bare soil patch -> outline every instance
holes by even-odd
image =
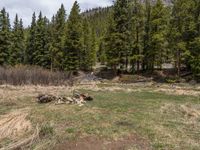
[[[60,144],[55,147],[55,150],[94,150],[127,150],[132,148],[133,149],[137,149],[148,150],[152,149],[148,141],[148,140],[142,138],[137,135],[132,135],[116,140],[103,140],[96,137],[91,136],[87,137],[74,141],[68,141],[64,143]]]

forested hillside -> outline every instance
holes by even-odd
[[[19,64],[40,66],[52,70],[70,71],[75,72],[80,70],[87,71],[91,71],[97,62],[107,65],[108,68],[113,69],[115,73],[122,72],[134,73],[152,71],[156,69],[163,69],[163,64],[171,64],[176,70],[179,77],[183,68],[193,73],[194,77],[199,77],[200,73],[200,0],[175,0],[171,1],[155,0],[154,1],[148,0],[143,1],[137,0],[117,0],[112,7],[91,9],[81,13],[79,3],[75,2],[68,16],[63,4],[55,15],[50,19],[44,16],[41,11],[39,15],[33,13],[31,25],[27,28],[23,28],[23,20],[16,14],[14,25],[11,25],[8,13],[4,7],[0,12],[0,65],[5,66],[14,66]]]

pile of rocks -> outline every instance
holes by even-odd
[[[77,105],[81,106],[87,102],[87,101],[91,101],[94,99],[86,93],[86,94],[81,93],[77,92],[74,92],[72,97],[58,96],[51,95],[45,94],[39,94],[41,95],[37,96],[37,99],[38,103],[46,103],[55,102],[56,105],[65,104],[79,104]]]

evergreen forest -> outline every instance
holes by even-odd
[[[24,27],[22,18],[16,14],[14,23],[10,22],[9,14],[4,7],[0,12],[0,66],[31,65],[38,66],[55,71],[65,71],[76,72],[80,70],[85,71],[92,71],[94,66],[99,63],[107,66],[107,68],[112,69],[115,73],[120,72],[124,72],[133,74],[141,72],[152,72],[158,69],[162,71],[164,64],[171,64],[176,71],[179,78],[183,69],[192,73],[194,77],[199,77],[200,73],[200,0],[174,0],[168,1],[158,0],[154,1],[150,0],[116,0],[111,7],[101,8],[101,7],[88,10],[82,12],[77,1],[74,4],[69,14],[67,14],[63,3],[57,13],[49,19],[40,12],[39,15],[33,12],[31,26]]]

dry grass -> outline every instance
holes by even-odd
[[[25,148],[34,149],[54,149],[58,144],[67,141],[68,145],[73,145],[74,141],[81,143],[81,139],[94,137],[93,142],[99,142],[94,139],[100,139],[100,141],[110,141],[112,145],[126,137],[137,135],[135,143],[136,149],[140,149],[141,140],[137,141],[137,139],[144,139],[144,143],[148,146],[147,149],[176,149],[180,150],[197,149],[200,145],[200,138],[199,134],[200,122],[200,110],[198,93],[200,89],[198,86],[178,86],[177,84],[175,89],[187,91],[182,95],[173,91],[167,92],[164,91],[160,92],[159,89],[167,89],[175,88],[168,85],[138,84],[127,85],[123,84],[101,84],[99,85],[94,83],[90,85],[78,85],[73,87],[59,86],[10,86],[4,85],[0,86],[0,118],[8,118],[11,116],[21,117],[21,119],[11,119],[12,128],[15,128],[14,122],[20,122],[15,125],[19,125],[21,121],[26,122],[31,122],[32,132],[28,133],[27,137],[32,137],[34,130],[38,123],[40,132],[41,130],[43,135],[39,140],[34,141]],[[43,104],[36,103],[36,95],[46,93],[58,96],[70,96],[73,91],[78,89],[88,93],[95,98],[93,102],[87,104],[81,107],[77,105],[65,105]],[[15,143],[9,138],[9,140],[0,141],[0,147]],[[0,122],[7,119],[0,119]],[[66,148],[66,143],[62,146]],[[128,144],[133,142],[127,141]]]
[[[192,104],[180,104],[176,105],[172,103],[167,103],[163,105],[160,110],[162,112],[160,113],[166,114],[174,112],[172,113],[177,114],[181,114],[183,116],[184,120],[185,123],[188,124],[194,124],[198,122],[200,118],[200,104],[190,105]]]
[[[200,89],[199,91],[197,87],[195,90],[193,89],[186,89],[188,88],[184,89],[186,88],[176,87],[170,87],[172,88],[166,87],[161,87],[156,89],[153,91],[158,92],[163,92],[167,94],[182,95],[187,95],[196,96],[200,96]]]
[[[6,115],[2,116],[1,115],[0,124],[0,140],[6,138],[10,138],[14,139],[14,138],[22,136],[26,133],[30,132],[32,128],[31,123],[31,122],[26,119],[26,118],[28,114],[27,110],[23,110],[25,109],[21,110],[14,111]]]
[[[6,84],[15,85],[66,85],[68,84],[69,74],[68,74],[64,72],[51,72],[50,70],[44,69],[40,67],[34,66],[17,66],[15,67],[0,67],[0,85]]]
[[[198,131],[200,127],[200,105],[198,104],[192,104],[188,102],[189,103],[182,104],[166,103],[162,105],[160,109],[160,113],[164,116],[163,120],[165,120],[165,122],[164,126],[160,124],[153,127],[157,132],[157,134],[164,137],[168,137],[167,141],[165,142],[169,145],[173,143],[177,143],[175,148],[177,149],[181,149],[181,144],[182,142],[185,145],[183,149],[190,149],[191,144],[194,148],[192,149],[195,149],[200,146],[200,144],[197,139],[200,139]],[[176,117],[171,117],[174,116]],[[193,137],[195,138],[190,138]]]

